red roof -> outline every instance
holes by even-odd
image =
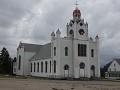
[[[79,9],[75,9],[73,12],[73,14],[80,14],[81,13]]]

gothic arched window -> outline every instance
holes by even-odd
[[[32,73],[32,62],[31,65],[31,70],[30,70]]]
[[[45,71],[47,74],[47,60],[45,63]]]
[[[56,47],[54,47],[54,56],[56,56]]]
[[[65,47],[65,56],[68,56],[68,47]]]
[[[37,72],[39,72],[39,62],[37,62]]]
[[[53,64],[54,62],[54,73],[56,73],[56,61],[54,60]]]
[[[18,70],[22,69],[21,68],[21,55],[19,55],[19,59]]]
[[[34,73],[36,69],[36,63],[34,63]]]
[[[94,57],[94,51],[95,50],[91,49],[91,57]]]
[[[51,60],[50,62],[50,74],[51,72]]]
[[[43,73],[43,62],[41,62],[41,73]]]

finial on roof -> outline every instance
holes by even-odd
[[[59,31],[59,27],[56,33],[57,34],[61,34],[60,29]]]
[[[95,39],[99,39],[99,38],[98,34]]]
[[[54,30],[51,34],[51,36],[55,36]]]

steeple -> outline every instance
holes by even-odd
[[[77,0],[75,6],[76,4],[76,8],[73,12],[73,19],[76,21],[80,19],[81,17],[81,13],[77,6],[78,5],[79,5],[77,2]]]

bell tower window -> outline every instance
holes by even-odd
[[[74,36],[74,31],[71,29],[69,33],[73,38]]]
[[[84,25],[82,24],[84,23],[80,23],[80,26]]]

